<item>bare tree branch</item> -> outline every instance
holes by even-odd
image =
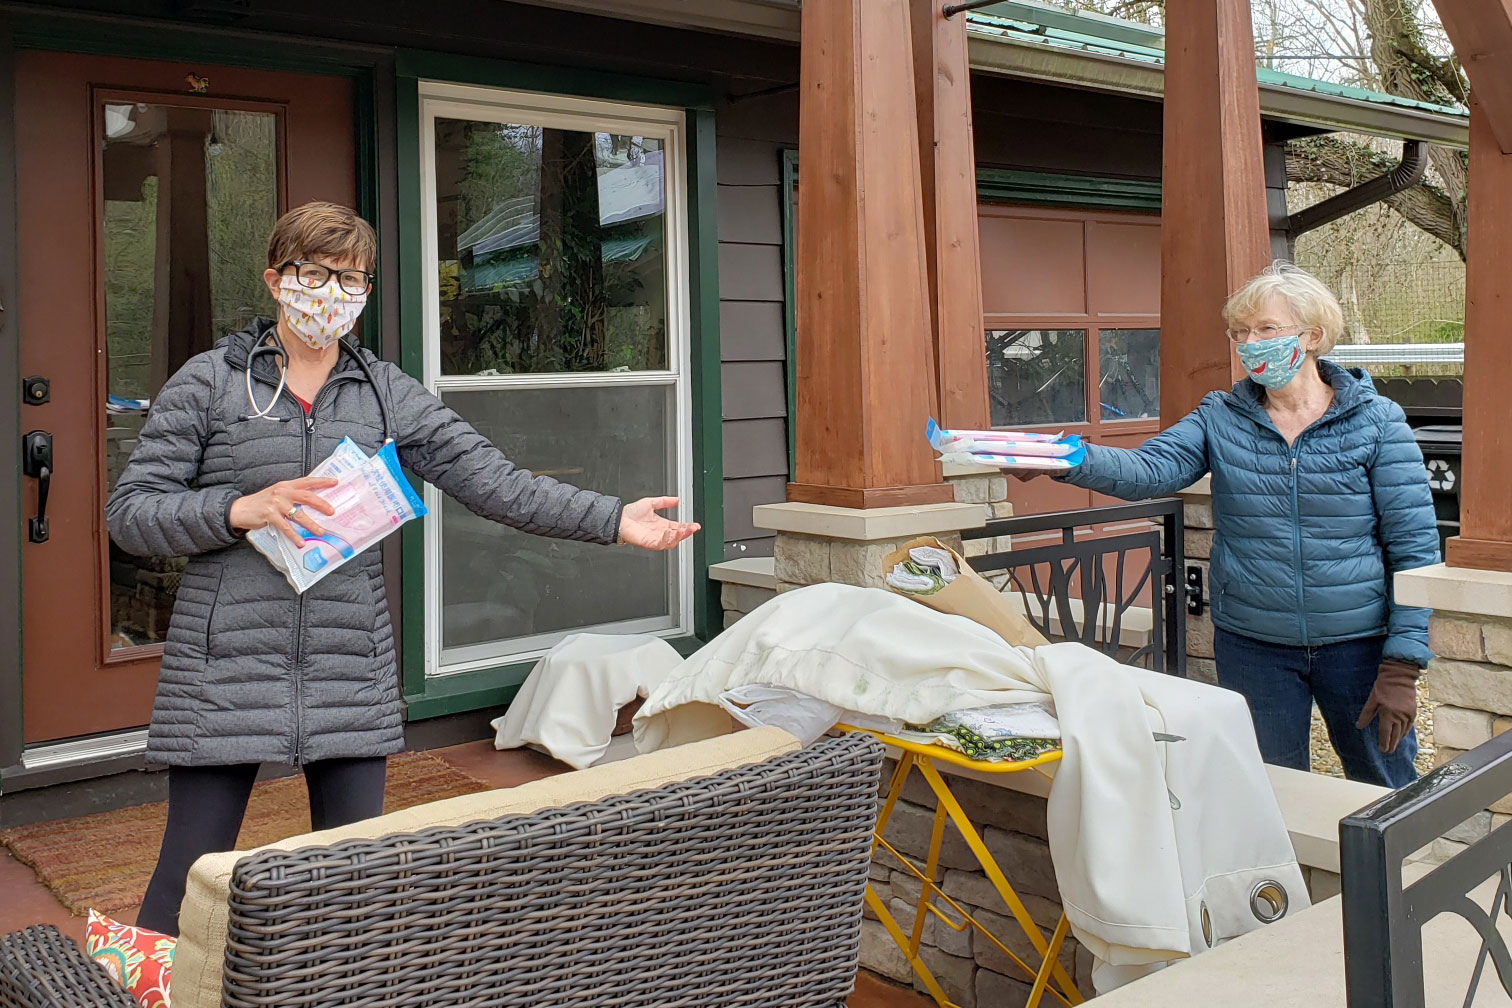
[[[1287,178],[1289,182],[1320,182],[1346,188],[1390,171],[1397,163],[1395,159],[1369,146],[1333,136],[1324,135],[1292,141],[1287,148]],[[1406,220],[1457,251],[1461,259],[1465,259],[1465,245],[1453,199],[1440,187],[1425,181],[1387,198],[1385,202]]]

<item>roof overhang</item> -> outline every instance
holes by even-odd
[[[1336,130],[1420,140],[1449,147],[1465,148],[1468,144],[1468,122],[1463,118],[1310,91],[1261,81],[1258,94],[1263,117],[1304,127],[1332,131]],[[971,65],[975,70],[1155,99],[1163,97],[1163,70],[1158,64],[1004,38],[973,35],[969,41]]]
[[[973,32],[969,44],[970,61],[974,70],[1158,100],[1163,94],[1163,72],[1158,64]],[[1462,149],[1468,145],[1467,118],[1314,92],[1302,88],[1260,82],[1261,115],[1269,119],[1311,129],[1348,131],[1411,139]],[[794,41],[800,36],[800,0],[519,0],[536,5],[676,27]]]

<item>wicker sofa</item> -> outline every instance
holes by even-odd
[[[805,749],[778,729],[765,727],[507,789],[432,803],[343,828],[297,837],[258,850],[206,856],[194,865],[183,909],[172,986],[174,1008],[446,1006],[722,1006],[840,1008],[853,986],[882,754],[881,745],[861,735],[825,739]],[[0,938],[0,1005],[4,1008],[130,1008],[134,1003],[57,931],[41,926]]]

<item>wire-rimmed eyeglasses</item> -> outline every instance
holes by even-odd
[[[1309,327],[1283,326],[1272,324],[1268,324],[1257,327],[1242,327],[1225,329],[1226,336],[1231,342],[1238,343],[1258,342],[1271,339],[1284,335],[1300,335],[1311,330]]]

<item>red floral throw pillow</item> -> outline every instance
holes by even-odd
[[[145,1008],[170,1008],[169,985],[176,938],[153,931],[121,924],[91,909],[86,932],[85,952],[90,958],[99,963]]]

